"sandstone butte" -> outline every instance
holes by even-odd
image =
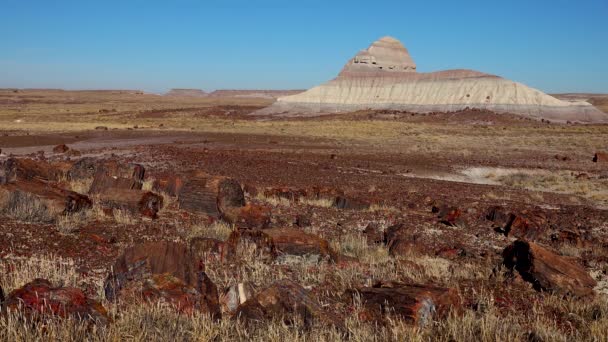
[[[326,83],[299,94],[281,97],[272,105],[253,113],[257,115],[274,115],[285,116],[316,115],[348,112],[360,110],[396,110],[420,113],[437,112],[453,112],[469,108],[486,110],[498,113],[511,113],[535,119],[545,119],[554,122],[574,122],[589,123],[608,122],[608,115],[585,101],[563,101],[520,83],[477,71],[459,69],[425,73],[417,72],[415,63],[401,42],[391,37],[383,37],[349,60],[336,78]]]

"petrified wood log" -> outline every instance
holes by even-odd
[[[288,279],[283,279],[275,282],[266,288],[262,290],[242,304],[236,310],[235,317],[246,322],[259,322],[281,318],[288,324],[299,322],[306,327],[310,327],[315,320],[328,325],[332,325],[340,329],[344,329],[341,317],[336,313],[331,313],[326,310],[303,288],[298,284]]]
[[[271,219],[271,212],[269,208],[264,206],[249,204],[242,207],[233,207],[225,208],[222,213],[222,218],[227,222],[233,224],[240,229],[263,229],[269,226]]]
[[[133,189],[124,189],[110,188],[99,194],[99,201],[101,205],[107,208],[124,210],[134,214],[138,214],[155,219],[163,204],[163,199],[161,196],[148,191]]]
[[[32,207],[31,201],[37,201],[43,206],[39,209],[45,210],[44,216],[53,217],[78,212],[82,210],[90,208],[92,204],[90,200],[87,196],[71,191],[55,187],[47,183],[39,181],[24,181],[18,180],[11,183],[0,186],[0,208],[17,211],[27,207]]]
[[[173,197],[178,197],[184,184],[184,179],[181,177],[176,175],[172,175],[167,177],[161,178],[154,181],[152,189],[156,192],[162,192],[167,194]]]
[[[23,158],[10,158],[0,164],[0,184],[6,184],[20,180],[23,181],[35,180],[48,182],[49,181],[57,181],[66,176],[67,172],[65,163],[59,163],[51,164],[46,162]]]
[[[44,317],[55,317],[68,318],[81,321],[87,321],[91,323],[107,324],[110,320],[104,307],[98,302],[90,298],[81,289],[70,287],[53,287],[50,282],[44,279],[35,279],[20,288],[13,290],[3,302],[3,310],[8,311],[18,311],[30,319],[36,319]]]
[[[90,195],[102,192],[108,189],[142,189],[145,169],[142,165],[136,164],[122,164],[114,160],[110,160],[102,163],[101,165],[97,165],[91,186],[89,190]]]
[[[148,300],[161,299],[174,305],[181,311],[190,313],[196,311],[209,314],[216,319],[221,317],[218,292],[216,286],[203,271],[204,266],[199,258],[184,244],[166,241],[148,242],[128,248],[123,253],[115,262],[110,273],[104,283],[104,290],[107,299],[113,301],[120,298],[126,301],[144,299]]]
[[[546,291],[578,297],[593,296],[596,282],[583,267],[570,259],[556,254],[534,243],[522,240],[518,240],[503,250],[503,263],[509,270],[518,272],[525,281],[530,282],[537,291]]]
[[[336,262],[340,260],[341,256],[331,249],[328,241],[316,235],[307,233],[299,229],[293,228],[271,228],[273,229],[255,230],[236,230],[232,232],[224,247],[227,249],[226,254],[233,256],[238,245],[247,242],[255,245],[262,254],[273,258],[283,255],[303,256],[310,255],[317,255],[322,258],[327,258]]]
[[[243,191],[240,185],[236,180],[224,177],[202,176],[198,176],[192,178],[185,182],[178,198],[180,209],[186,210],[191,212],[205,214],[216,218],[220,218],[225,210],[229,208],[242,207],[246,204]]]
[[[394,314],[416,325],[423,326],[431,322],[432,319],[437,316],[445,316],[452,308],[457,309],[460,305],[460,300],[457,293],[454,289],[431,286],[406,284],[391,282],[384,283],[380,282],[372,287],[365,287],[354,290],[348,291],[347,294],[359,296],[364,307],[363,318],[375,321],[383,321],[385,314]]]

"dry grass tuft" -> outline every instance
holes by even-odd
[[[52,208],[48,208],[37,196],[27,193],[19,191],[14,191],[9,193],[6,201],[3,201],[4,207],[0,209],[0,213],[7,216],[20,221],[34,223],[49,223],[53,222],[59,213],[55,212]]]

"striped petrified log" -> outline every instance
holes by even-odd
[[[97,167],[89,193],[94,194],[104,192],[109,189],[142,189],[145,169],[142,165],[136,164],[131,164],[125,165],[113,160],[111,160]]]
[[[517,271],[524,280],[532,284],[533,288],[539,291],[544,291],[577,297],[585,297],[594,295],[594,287],[597,285],[595,280],[590,276],[586,269],[570,258],[556,254],[549,250],[535,243],[523,240],[517,240],[503,250],[503,264],[512,272]]]
[[[163,198],[160,196],[151,192],[137,189],[107,189],[107,190],[98,194],[99,198],[99,202],[104,208],[123,210],[133,214],[137,214],[156,219],[158,211],[162,208],[163,202]]]
[[[18,180],[25,181],[31,180],[48,181],[57,181],[64,177],[67,173],[66,163],[52,163],[23,158],[10,158],[0,164],[0,184],[5,184],[18,181]]]
[[[444,316],[451,310],[460,309],[460,300],[457,293],[454,289],[431,286],[399,283],[395,282],[380,282],[371,287],[365,287],[354,290],[347,291],[347,295],[351,295],[360,298],[363,308],[360,318],[367,320],[378,321],[383,321],[386,313],[394,314],[418,326],[423,326],[431,322],[435,316]]]
[[[31,219],[40,219],[44,221],[52,221],[56,216],[74,213],[91,207],[91,201],[87,196],[71,191],[55,187],[47,183],[39,181],[24,181],[18,180],[11,183],[0,186],[0,211],[8,211],[20,217]]]
[[[223,212],[230,208],[241,207],[245,206],[245,200],[243,191],[239,182],[230,178],[201,175],[192,178],[185,182],[179,195],[179,205],[180,209],[196,213],[205,214],[217,218],[221,218]]]

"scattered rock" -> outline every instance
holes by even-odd
[[[96,125],[95,130],[99,130],[106,131],[108,130],[108,127],[104,126],[97,126]]]
[[[303,228],[308,227],[312,225],[312,221],[311,216],[310,214],[304,213],[305,214],[300,214],[296,215],[295,222],[294,222],[297,227]]]
[[[217,318],[221,317],[217,288],[203,271],[204,265],[187,246],[179,243],[164,241],[160,242],[148,242],[127,248],[114,264],[112,271],[105,280],[104,287],[106,298],[111,301],[115,301],[121,298],[128,301],[141,299],[154,300],[163,300],[174,305],[182,312],[188,313],[196,311],[210,314],[213,317]]]
[[[593,162],[600,163],[608,163],[608,152],[596,152],[593,158]]]
[[[323,239],[316,235],[310,234],[295,228],[274,228],[264,230],[262,233],[269,237],[272,244],[279,254],[298,255],[298,256],[311,255],[318,255],[323,258],[329,258],[336,261],[338,257],[335,252],[331,249],[327,240]]]
[[[71,287],[53,287],[49,281],[44,279],[35,279],[31,282],[26,284],[22,287],[11,292],[3,302],[3,310],[13,311],[19,310],[25,314],[28,319],[49,318],[56,317],[87,321],[91,323],[103,324],[107,324],[110,320],[104,307],[98,302],[86,296],[82,290]]]
[[[371,207],[371,203],[362,200],[344,196],[337,196],[334,201],[334,207],[339,209],[352,210],[366,210]]]
[[[502,233],[506,236],[520,238],[524,238],[530,240],[536,240],[544,237],[547,233],[549,227],[547,217],[543,212],[539,211],[534,212],[524,211],[519,214],[509,213],[502,207],[496,206],[490,208],[486,216],[487,219],[495,223],[494,227],[496,231]]]
[[[452,310],[456,310],[460,308],[460,300],[456,290],[449,288],[421,285],[416,285],[392,282],[380,282],[371,287],[365,287],[346,292],[349,296],[357,295],[361,300],[364,310],[360,317],[367,320],[383,322],[386,314],[393,314],[398,316],[407,321],[419,326],[424,326],[432,322],[435,317],[445,317]]]
[[[64,144],[62,144],[55,146],[53,149],[53,153],[62,154],[60,153],[65,153],[69,150],[70,150],[68,146]]]
[[[363,232],[364,237],[365,236],[368,243],[372,243],[379,244],[383,243],[385,239],[384,234],[384,233],[380,228],[379,224],[375,222],[370,222],[366,227]]]
[[[337,313],[326,311],[303,287],[288,279],[284,279],[275,282],[255,295],[237,308],[235,317],[249,323],[269,321],[275,319],[283,319],[284,323],[291,325],[299,323],[305,327],[310,327],[315,320],[325,324],[334,326],[344,331],[343,321]]]
[[[503,250],[503,263],[511,272],[517,271],[525,281],[530,282],[537,291],[545,291],[578,297],[593,296],[596,282],[583,267],[574,262],[568,258],[556,254],[534,243],[523,240],[518,240]]]
[[[462,212],[459,208],[443,205],[439,207],[433,205],[432,212],[436,213],[438,218],[441,223],[451,226],[464,226],[464,221],[462,217]]]

